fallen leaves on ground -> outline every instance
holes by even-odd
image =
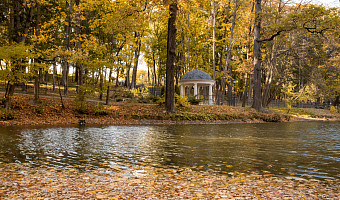
[[[208,105],[193,105],[188,108],[182,107],[177,107],[176,112],[171,114],[167,114],[163,106],[155,104],[127,103],[113,103],[109,105],[102,105],[95,101],[88,102],[86,108],[86,113],[80,113],[76,108],[76,102],[72,99],[63,99],[64,108],[62,108],[60,98],[41,98],[39,103],[34,103],[32,96],[20,95],[15,95],[12,100],[12,110],[14,114],[14,119],[5,121],[0,121],[0,125],[8,126],[15,125],[54,125],[87,124],[114,125],[137,124],[161,124],[184,123],[218,123],[241,122],[251,123],[256,122],[276,122],[290,120],[290,116],[273,112],[263,113],[257,112],[253,109],[249,107],[239,107]],[[334,120],[339,120],[340,114],[334,115]],[[103,109],[98,111],[97,109]]]
[[[3,199],[335,199],[339,198],[339,193],[340,189],[339,180],[328,180],[324,181],[314,180],[308,180],[290,177],[286,178],[269,175],[249,174],[234,173],[224,174],[219,174],[208,171],[193,171],[189,169],[173,168],[157,168],[136,166],[128,169],[124,169],[117,166],[112,166],[111,168],[86,171],[80,171],[70,168],[49,168],[45,167],[33,168],[27,166],[16,164],[0,164],[0,198]]]

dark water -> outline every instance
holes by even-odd
[[[94,168],[115,165],[126,167],[133,165],[170,166],[190,167],[203,170],[211,169],[215,171],[228,172],[248,172],[271,173],[284,176],[299,176],[305,178],[330,179],[340,179],[340,122],[297,122],[291,123],[239,124],[213,125],[182,125],[160,126],[117,126],[95,127],[41,128],[36,129],[18,128],[0,128],[0,162],[12,162],[29,163],[34,166],[42,165],[63,167],[79,165]]]

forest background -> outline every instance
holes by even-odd
[[[166,77],[169,6],[174,3],[178,8],[176,23],[177,29],[173,84],[177,85],[183,74],[194,69],[199,69],[209,73],[216,82],[214,90],[216,104],[223,104],[225,95],[227,99],[234,95],[243,100],[243,107],[248,99],[257,110],[267,107],[273,99],[283,99],[289,105],[294,102],[327,102],[337,106],[339,102],[340,90],[340,25],[339,8],[307,3],[303,1],[297,2],[281,0],[206,0],[177,1],[135,0],[69,0],[65,1],[55,0],[0,0],[0,57],[1,65],[0,78],[5,94],[2,102],[7,113],[11,106],[11,98],[18,87],[25,90],[29,84],[33,84],[35,101],[39,101],[41,83],[50,84],[53,91],[59,91],[61,97],[70,93],[70,85],[74,86],[76,98],[80,102],[85,101],[89,95],[98,95],[100,99],[106,98],[106,104],[109,103],[113,85],[120,85],[120,80],[124,79],[124,87],[134,90],[139,83],[152,86],[162,86]],[[147,67],[143,72],[139,70],[141,54]]]

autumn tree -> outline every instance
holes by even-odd
[[[175,102],[174,93],[174,67],[176,52],[175,54],[176,46],[176,33],[177,29],[175,24],[176,22],[177,12],[178,8],[176,3],[171,3],[169,7],[170,16],[168,20],[168,29],[167,50],[167,55],[166,76],[166,88],[165,105],[166,111],[170,113],[174,112],[175,107],[174,106]]]

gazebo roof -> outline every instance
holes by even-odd
[[[181,79],[180,81],[184,81],[199,80],[206,80],[210,81],[212,80],[211,76],[207,73],[203,71],[199,70],[193,70],[191,71],[190,71],[185,74],[184,75]]]

